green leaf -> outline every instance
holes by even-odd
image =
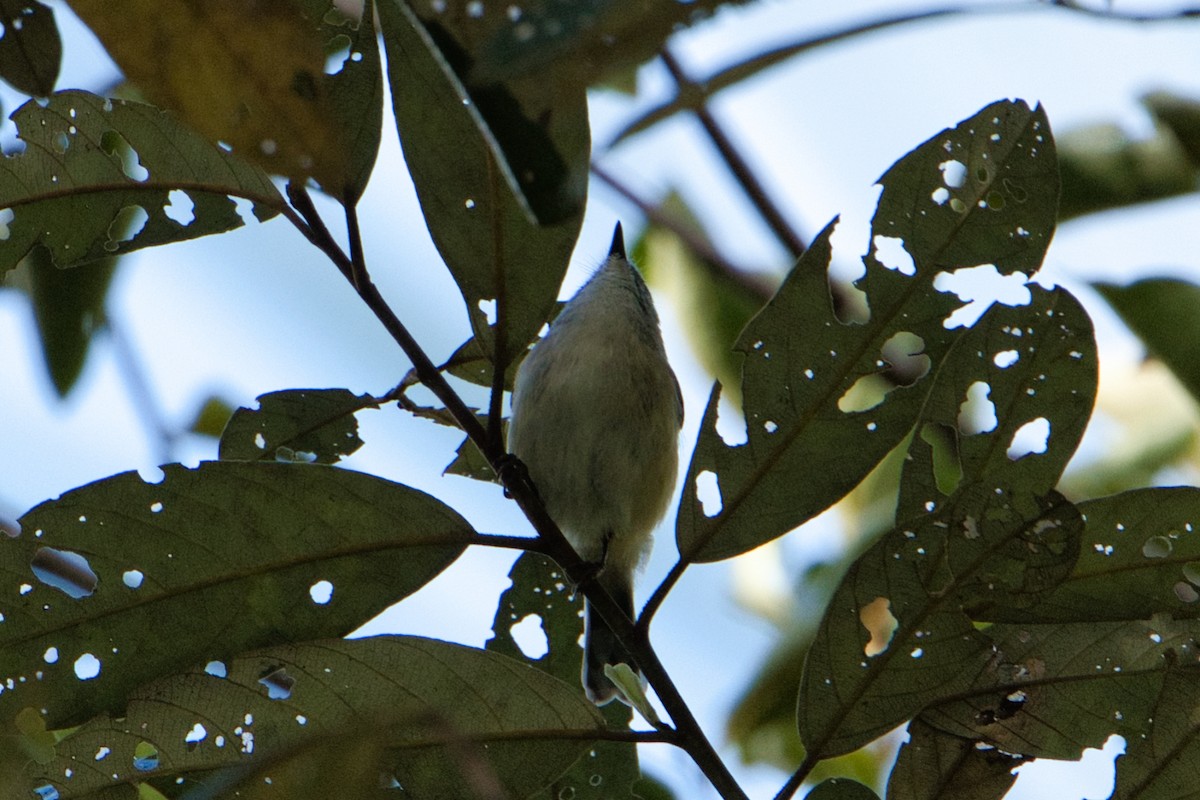
[[[865,259],[866,275],[854,284],[866,294],[871,316],[864,324],[842,323],[832,307],[827,276],[831,255],[829,226],[812,244],[773,299],[747,326],[736,347],[744,357],[742,386],[748,442],[728,446],[716,430],[718,391],[711,393],[677,518],[677,544],[684,561],[710,561],[734,556],[776,538],[818,514],[855,486],[910,430],[932,382],[918,369],[908,372],[899,386],[893,380],[896,347],[907,363],[939,364],[963,330],[945,328],[946,319],[962,304],[935,286],[934,281],[959,269],[991,263],[1001,275],[1037,270],[1053,232],[1057,182],[1055,151],[1044,112],[1015,101],[994,103],[953,129],[941,132],[895,164],[881,179],[883,191],[872,225],[874,245]],[[913,264],[892,270],[881,262],[880,247],[900,239]],[[702,506],[698,483],[715,483],[720,496],[719,510]],[[874,406],[861,401],[874,392]]]
[[[1200,705],[1200,687],[1195,670],[1172,669],[1168,671],[1151,714],[1154,724],[1145,736],[1132,737],[1127,741],[1125,753],[1116,758],[1116,785],[1110,800],[1175,800],[1195,794],[1195,766],[1200,758],[1200,722],[1195,711]]]
[[[299,461],[332,464],[356,451],[363,443],[358,434],[356,413],[368,408],[378,408],[380,402],[367,395],[356,395],[345,389],[299,389],[274,392],[258,396],[258,409],[239,408],[233,414],[221,435],[219,459],[248,461],[263,460]]]
[[[922,719],[939,729],[958,736],[990,743],[1009,753],[1060,759],[1078,759],[1085,748],[1099,748],[1115,732],[1130,742],[1149,732],[1156,722],[1155,707],[1170,667],[1175,662],[1187,665],[1193,682],[1199,675],[1195,644],[1200,625],[1196,620],[1175,621],[1164,615],[1140,621],[1051,625],[997,625],[987,631],[996,646],[985,666],[971,674],[971,684],[953,701],[927,708]]]
[[[208,143],[179,124],[173,117],[153,107],[121,100],[108,100],[81,91],[56,92],[44,105],[31,100],[12,114],[26,151],[0,164],[0,273],[11,268],[38,242],[46,246],[59,266],[70,266],[136,249],[227,231],[244,225],[232,197],[251,200],[260,221],[274,216],[286,205],[266,174]],[[184,212],[191,218],[185,225],[177,220]]]
[[[329,187],[330,191],[349,207],[357,203],[367,185],[375,164],[381,140],[383,119],[383,74],[377,34],[374,24],[374,3],[366,3],[359,21],[341,19],[336,23],[330,21],[330,15],[341,16],[337,10],[329,11],[322,20],[322,34],[327,42],[345,39],[348,43],[345,60],[337,72],[325,75],[326,93],[335,121],[342,127],[340,138],[347,151],[346,182],[344,190],[339,194],[339,187]],[[330,6],[326,0],[321,0],[321,5]]]
[[[591,745],[585,734],[603,730],[598,713],[575,688],[506,657],[455,644],[416,637],[388,636],[356,640],[327,640],[268,648],[229,659],[223,677],[199,667],[159,680],[133,691],[119,718],[100,717],[85,724],[58,743],[56,760],[33,776],[33,784],[51,782],[66,799],[119,783],[132,784],[155,777],[192,773],[227,766],[250,767],[249,753],[262,762],[261,773],[273,768],[269,760],[305,743],[363,729],[375,729],[383,746],[381,769],[370,773],[394,778],[412,798],[471,797],[481,785],[496,785],[500,796],[525,797],[549,783]],[[139,744],[154,756],[135,763]]]
[[[501,597],[493,624],[493,637],[485,644],[488,650],[522,660],[572,686],[583,696],[581,684],[582,651],[578,643],[583,632],[582,598],[574,593],[560,569],[554,562],[539,554],[526,552],[517,560],[509,574],[512,584]],[[633,787],[640,777],[636,746],[632,742],[597,742],[583,758],[536,796],[536,800],[558,800],[566,795],[578,800],[604,800],[636,797]],[[547,652],[536,658],[527,655],[513,637],[516,625],[528,625],[534,621],[538,623],[547,643]],[[600,710],[609,728],[627,729],[632,717],[631,709],[621,703],[611,703]]]
[[[1107,283],[1092,284],[1112,306],[1130,329],[1143,340],[1148,350],[1166,364],[1195,398],[1200,399],[1200,322],[1196,313],[1200,305],[1200,286],[1190,282],[1165,278],[1152,278],[1138,281],[1125,287]]]
[[[0,629],[0,674],[18,681],[15,689],[0,693],[0,724],[27,706],[41,709],[52,728],[74,724],[101,711],[119,712],[131,688],[165,674],[226,657],[249,648],[309,638],[344,635],[433,578],[460,555],[473,531],[460,516],[427,494],[368,475],[316,465],[208,462],[193,470],[170,464],[159,483],[146,483],[135,473],[125,473],[82,487],[35,508],[21,518],[22,535],[0,539],[0,580],[5,598]],[[100,668],[97,676],[80,680],[89,665]]]
[[[1078,507],[1086,521],[1079,558],[1070,576],[1031,608],[1012,611],[992,618],[1012,622],[1093,622],[1149,619],[1152,615],[1167,614],[1178,619],[1200,619],[1200,489],[1188,487],[1140,489],[1080,503]]]
[[[855,781],[843,778],[832,778],[821,782],[805,797],[809,800],[879,800],[878,794],[862,784]]]
[[[47,369],[58,396],[63,399],[71,391],[83,370],[94,334],[104,317],[105,298],[116,266],[116,259],[105,259],[92,265],[87,269],[62,269],[55,267],[47,250],[39,246],[32,249],[21,265],[27,270],[28,288]]]
[[[550,314],[582,221],[582,205],[553,225],[537,225],[531,219],[525,197],[473,95],[466,90],[441,47],[443,36],[437,42],[404,1],[386,0],[379,5],[395,115],[404,153],[430,233],[464,297],[474,332],[492,361],[508,366],[520,357]],[[581,89],[561,98],[555,97],[538,118],[550,127],[542,132],[553,141],[574,176],[574,189],[585,186],[590,145],[585,96]],[[505,332],[500,355],[485,309],[493,308]]]
[[[211,395],[205,399],[197,410],[195,417],[188,427],[188,431],[195,434],[215,438],[219,438],[233,416],[235,409],[228,401],[217,395]]]
[[[918,420],[919,435],[913,437],[903,469],[897,519],[909,518],[943,502],[949,494],[936,474],[939,457],[950,460],[963,486],[985,481],[1042,495],[1054,488],[1077,447],[1089,419],[1096,393],[1099,367],[1091,321],[1076,299],[1062,288],[1047,290],[1029,283],[1030,303],[1016,307],[995,305],[952,349],[937,371],[929,398]],[[1025,445],[1023,437],[1036,438],[1044,430],[1045,440]]]
[[[1002,800],[1016,780],[1013,770],[1028,759],[1007,753],[993,747],[980,748],[975,740],[947,734],[928,724],[919,717],[908,725],[908,741],[901,746],[887,786],[887,800],[945,800],[949,798],[971,798],[975,800]]]
[[[850,752],[909,719],[929,703],[964,691],[994,655],[989,638],[974,627],[972,617],[995,608],[1031,605],[1068,572],[1075,559],[1082,522],[1074,507],[1058,496],[1040,498],[982,485],[959,492],[954,503],[935,513],[904,523],[880,539],[855,562],[832,598],[806,660],[800,691],[800,734],[810,755],[823,758]],[[891,626],[878,623],[890,618]]]
[[[53,92],[61,66],[62,46],[52,10],[37,0],[0,0],[0,78],[24,94],[45,97]]]

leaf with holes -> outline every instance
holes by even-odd
[[[539,554],[526,552],[515,563],[509,574],[512,584],[501,596],[493,624],[493,637],[485,644],[488,650],[522,660],[571,685],[579,686],[582,658],[579,642],[582,632],[582,598],[576,595],[555,563]],[[634,797],[633,786],[640,776],[636,747],[632,742],[596,742],[587,755],[533,799],[554,800],[567,796],[580,800],[614,800]],[[548,649],[541,657],[532,657],[521,648],[514,628],[534,620],[538,621]],[[632,718],[632,709],[620,703],[611,703],[599,710],[611,729],[627,729]]]
[[[1167,672],[1151,714],[1155,723],[1145,736],[1128,737],[1125,753],[1116,758],[1116,780],[1111,800],[1162,800],[1187,797],[1195,792],[1195,766],[1200,758],[1200,721],[1195,710],[1200,707],[1200,683],[1195,670],[1172,669]]]
[[[61,65],[62,45],[52,10],[37,0],[0,0],[0,78],[24,94],[44,97],[53,92]]]
[[[36,244],[46,245],[58,266],[71,266],[139,248],[224,232],[245,224],[233,198],[249,200],[259,221],[278,214],[286,205],[266,174],[208,143],[159,109],[138,103],[104,99],[84,92],[68,91],[54,94],[45,105],[30,101],[12,114],[26,151],[0,163],[0,273],[13,267]]]
[[[363,443],[359,437],[356,413],[368,408],[377,408],[379,403],[375,398],[365,395],[355,395],[346,389],[294,389],[259,395],[257,409],[239,408],[233,414],[221,435],[219,454],[221,460],[273,460],[331,464],[355,452]]]
[[[745,327],[736,349],[744,356],[742,383],[746,429],[746,443],[727,444],[717,430],[719,391],[711,393],[677,518],[677,542],[684,561],[711,561],[740,554],[791,530],[827,508],[855,486],[910,431],[930,389],[929,368],[940,363],[963,333],[949,317],[963,305],[948,292],[962,281],[956,272],[988,264],[1001,277],[1038,268],[1054,228],[1058,185],[1054,146],[1044,112],[1019,101],[992,104],[955,128],[941,132],[898,162],[881,178],[882,195],[872,223],[873,247],[865,258],[866,274],[854,284],[865,294],[870,319],[859,323],[843,323],[833,310],[827,276],[831,258],[831,225],[815,240],[770,303]]]
[[[349,178],[343,131],[328,94],[331,85],[324,81],[325,52],[318,21],[307,19],[293,0],[259,0],[253,3],[224,0],[196,4],[190,0],[127,0],[119,5],[103,0],[70,0],[71,8],[93,31],[125,75],[153,103],[172,112],[211,143],[224,142],[245,161],[255,163],[272,173],[303,181],[310,176],[331,193],[339,194]],[[131,25],[136,21],[138,35],[131,35]]]
[[[1062,288],[1047,290],[1030,283],[1028,305],[1017,306],[994,305],[972,329],[966,333],[937,368],[934,383],[904,463],[896,519],[908,518],[943,503],[954,491],[956,482],[966,486],[983,480],[1039,494],[1053,490],[1084,433],[1094,403],[1098,374],[1096,347],[1090,319],[1074,297]]]
[[[990,639],[974,627],[972,616],[979,609],[1030,604],[1062,578],[1074,562],[1082,522],[1074,508],[1059,496],[1039,498],[982,484],[965,489],[942,511],[907,522],[886,534],[855,562],[832,597],[806,660],[800,690],[800,733],[810,756],[825,758],[850,752],[909,719],[930,703],[965,690],[993,657]]]
[[[994,747],[979,747],[977,741],[943,732],[925,722],[919,717],[908,725],[908,739],[901,746],[889,778],[887,789],[887,800],[940,800],[944,798],[971,798],[975,800],[1002,800],[1016,780],[1013,770],[1028,759],[1007,753]]]
[[[347,151],[345,187],[328,187],[338,199],[351,206],[357,203],[369,180],[375,164],[382,136],[383,76],[377,33],[374,24],[374,5],[368,2],[358,20],[341,20],[339,11],[330,11],[322,17],[322,38],[333,44],[346,43],[345,58],[337,72],[323,76],[334,120],[341,126],[340,138]],[[330,6],[328,0],[317,0],[317,8]],[[329,21],[330,14],[335,15],[335,21]]]
[[[991,619],[1013,622],[1094,622],[1147,619],[1163,613],[1178,619],[1200,619],[1200,489],[1188,487],[1139,489],[1079,503],[1079,510],[1086,520],[1079,559],[1070,575],[1034,606],[996,615]]]
[[[592,744],[586,735],[604,729],[598,713],[577,688],[504,656],[456,644],[416,637],[385,636],[356,640],[327,640],[268,648],[157,680],[133,691],[119,718],[100,717],[73,731],[58,744],[56,759],[31,776],[31,785],[53,785],[64,800],[117,784],[134,784],[160,776],[205,772],[222,767],[249,768],[251,754],[269,769],[270,760],[304,744],[366,727],[375,729],[383,746],[377,773],[395,779],[411,797],[469,797],[475,793],[474,777],[488,774],[498,782],[497,796],[525,797],[549,783]],[[184,789],[198,785],[185,777]]]
[[[582,204],[552,224],[537,224],[530,215],[519,178],[513,174],[480,105],[463,84],[443,48],[451,46],[444,32],[437,41],[407,3],[385,2],[378,5],[398,132],[430,233],[465,299],[474,333],[491,359],[507,365],[518,359],[550,315],[582,222]],[[534,124],[562,155],[571,176],[566,188],[577,192],[586,187],[590,138],[583,90],[553,99]],[[492,322],[502,321],[505,334],[501,356],[497,360],[495,334]]]
[[[1155,707],[1172,666],[1186,667],[1193,680],[1200,674],[1200,620],[1175,620],[1162,616],[1140,621],[1051,625],[996,625],[987,631],[996,646],[985,668],[972,674],[970,683],[953,701],[928,707],[921,717],[930,725],[958,736],[992,744],[1007,752],[1032,757],[1079,759],[1084,748],[1099,748],[1114,733],[1134,742],[1158,723]]]
[[[209,461],[195,470],[169,465],[161,482],[148,484],[135,473],[125,473],[82,487],[35,508],[22,517],[20,536],[0,539],[0,682],[14,688],[0,693],[0,725],[28,706],[40,708],[51,727],[72,725],[101,711],[119,712],[130,689],[154,678],[250,648],[310,638],[345,635],[388,606],[425,584],[459,556],[473,531],[452,509],[421,492],[369,475],[317,465]]]

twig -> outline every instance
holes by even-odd
[[[738,150],[706,104],[702,102],[694,110],[701,124],[733,175],[765,222],[783,246],[788,250],[794,262],[808,247],[790,224],[765,187]],[[660,54],[664,64],[672,76],[681,95],[697,91],[703,91],[703,87],[689,78],[669,48],[664,47]]]
[[[638,628],[647,632],[652,620],[667,595],[673,588],[689,565],[681,558],[671,569],[663,580],[657,587],[642,609],[637,621]]]
[[[149,380],[131,343],[120,324],[105,312],[102,323],[113,345],[115,359],[119,367],[125,374],[131,398],[156,439],[157,458],[160,465],[172,461],[174,445],[180,435],[168,424],[150,385]]]
[[[776,795],[774,800],[790,800],[802,785],[819,760],[806,755],[800,766],[796,769]]]
[[[507,352],[507,296],[506,265],[504,259],[504,227],[496,210],[500,205],[500,176],[491,150],[486,150],[490,195],[489,206],[492,210],[492,252],[494,276],[496,320],[493,329],[492,383],[489,404],[487,429],[489,446],[499,451],[504,451],[501,421],[503,395],[509,356]]]

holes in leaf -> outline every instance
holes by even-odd
[[[266,687],[269,699],[276,700],[281,700],[289,698],[295,683],[295,679],[287,673],[284,667],[280,666],[268,670],[257,682]]]
[[[943,324],[946,329],[973,325],[994,302],[1010,306],[1023,306],[1031,303],[1032,297],[1027,285],[1028,277],[1020,272],[1002,276],[992,263],[937,274],[932,285],[937,291],[954,294],[965,304],[947,317]]]
[[[77,553],[42,546],[35,553],[31,562],[32,571],[40,581],[63,592],[73,599],[79,599],[91,595],[97,587],[98,578],[85,557]]]
[[[10,225],[15,217],[14,213],[11,208],[0,209],[0,242],[9,239],[10,235]]]
[[[862,376],[839,398],[838,407],[844,414],[858,413],[875,408],[882,403],[890,392],[897,388],[914,384],[928,373],[932,361],[923,353],[924,341],[918,336],[909,332],[897,332],[882,345],[880,353],[880,371]]]
[[[718,403],[718,412],[716,430],[725,445],[733,447],[745,444],[748,440],[748,430],[746,418],[741,409],[727,399],[723,391]],[[769,351],[763,350],[764,358],[770,358]]]
[[[351,54],[352,40],[345,34],[338,34],[329,40],[326,45],[327,56],[324,69],[325,75],[334,75],[340,73],[344,68]]]
[[[930,447],[933,474],[937,488],[944,495],[949,496],[955,491],[962,479],[963,472],[957,439],[953,430],[937,423],[929,423],[922,427],[920,435],[922,440]]]
[[[890,601],[884,597],[877,597],[859,610],[860,622],[869,633],[870,639],[864,646],[864,654],[871,657],[883,652],[888,648],[892,637],[899,623],[890,610]]]
[[[101,664],[100,660],[90,653],[84,653],[75,660],[74,665],[74,671],[78,679],[84,681],[90,680],[95,678],[100,674],[101,668]]]
[[[329,580],[319,580],[310,587],[309,593],[313,602],[318,605],[325,605],[329,603],[333,595],[334,586]]]
[[[967,168],[962,162],[955,160],[948,160],[938,165],[938,169],[942,172],[942,182],[948,187],[953,189],[960,188],[965,184],[967,176]]]
[[[957,421],[959,432],[966,436],[990,432],[996,429],[998,422],[995,411],[995,406],[989,398],[990,392],[989,384],[977,380],[969,386],[964,400],[960,405]]]
[[[205,673],[211,676],[221,678],[227,678],[227,666],[222,662],[218,660],[214,660],[207,663],[204,669]]]
[[[123,207],[114,218],[107,231],[107,238],[102,247],[109,252],[116,252],[123,243],[130,242],[140,234],[149,219],[149,215],[143,207],[135,205]]]
[[[22,532],[22,528],[18,520],[12,519],[0,514],[0,536],[14,539],[20,537]]]
[[[495,299],[480,299],[477,305],[479,309],[484,315],[489,326],[495,326],[497,319],[497,305]]]
[[[189,731],[184,738],[185,743],[192,749],[206,738],[208,734],[206,727],[198,721]]]
[[[131,180],[144,183],[149,177],[149,172],[141,165],[137,153],[130,145],[123,135],[114,130],[108,130],[101,137],[100,144],[105,153],[116,159],[124,175]]]
[[[129,569],[122,573],[122,581],[125,586],[130,589],[136,589],[140,588],[144,580],[144,573],[136,569]]]
[[[43,660],[48,664],[53,664],[57,662],[59,658],[59,653],[57,647],[51,646],[43,653]]]
[[[194,209],[195,205],[189,195],[183,190],[176,189],[169,192],[168,197],[168,203],[163,210],[165,215],[171,220],[184,227],[190,225],[195,219]]]
[[[1161,535],[1156,535],[1148,538],[1143,545],[1142,550],[1144,557],[1153,559],[1164,558],[1170,555],[1173,549],[1173,545],[1171,541],[1168,537]]]
[[[1188,581],[1195,585],[1200,586],[1200,562],[1194,561],[1185,564],[1182,568],[1183,575]]]
[[[133,765],[136,770],[141,771],[151,771],[157,769],[159,765],[159,753],[158,748],[146,741],[141,741],[135,746],[133,756]]]
[[[993,358],[993,363],[998,367],[1002,369],[1006,369],[1014,364],[1018,361],[1020,356],[1019,351],[1012,349],[998,352]]]
[[[1008,458],[1014,461],[1032,454],[1042,454],[1046,452],[1051,429],[1049,421],[1043,417],[1039,417],[1024,424],[1014,433],[1013,438],[1007,451]]]
[[[906,276],[913,276],[916,272],[916,266],[911,256],[905,248],[904,241],[899,238],[876,235],[873,240],[875,250],[874,255],[877,261],[888,269],[898,272]]]
[[[696,497],[700,501],[704,515],[708,518],[713,518],[721,513],[723,506],[719,480],[717,474],[709,470],[704,470],[696,475]]]
[[[547,654],[549,649],[548,639],[544,629],[541,617],[537,615],[528,614],[509,628],[514,642],[525,656],[531,660],[539,660]]]
[[[44,784],[32,789],[38,800],[60,800],[61,795],[53,785],[49,784]]]
[[[1178,600],[1185,603],[1194,603],[1200,600],[1200,593],[1191,584],[1181,581],[1174,585],[1174,592]]]

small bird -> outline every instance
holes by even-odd
[[[608,258],[562,310],[546,334],[525,357],[515,377],[507,442],[509,451],[524,463],[545,507],[582,559],[599,567],[597,580],[629,616],[634,619],[633,576],[651,546],[651,533],[664,514],[674,488],[677,469],[677,440],[683,420],[683,404],[678,382],[668,362],[652,297],[638,272],[626,255],[622,229],[617,223]],[[587,603],[582,681],[589,699],[601,706],[622,694],[604,674],[604,666],[624,663],[637,670],[634,660],[602,618]]]

